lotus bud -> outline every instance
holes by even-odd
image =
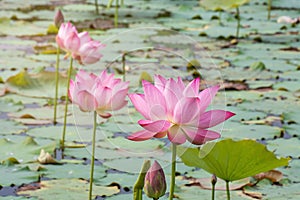
[[[158,199],[165,194],[166,190],[166,184],[165,175],[160,165],[157,161],[154,161],[153,165],[150,167],[146,174],[144,184],[144,190],[147,196],[154,199]]]
[[[213,174],[211,180],[212,185],[215,185],[217,182],[217,178],[215,174]]]
[[[57,28],[61,27],[60,26],[64,21],[64,17],[61,11],[62,10],[58,10],[55,15],[54,19],[54,23]]]

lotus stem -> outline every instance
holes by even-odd
[[[56,62],[56,66],[55,71],[56,69],[55,76],[55,90],[54,105],[54,115],[53,122],[55,126],[57,123],[56,118],[57,120],[57,108],[58,94],[58,90],[59,74],[59,58],[60,50],[58,46],[57,49],[57,53]]]
[[[226,186],[227,196],[227,200],[230,200],[230,192],[229,185],[229,181],[226,181]]]
[[[273,0],[268,0],[268,14],[267,19],[270,20],[271,15],[272,1]]]
[[[222,25],[221,19],[222,11],[219,11],[219,20],[218,18],[219,25]]]
[[[126,81],[126,67],[125,69],[126,65],[126,53],[123,53],[122,58],[122,63],[123,77],[123,81]]]
[[[92,153],[91,162],[90,177],[89,194],[89,200],[92,200],[92,196],[93,182],[94,167],[95,159],[95,147],[96,135],[97,119],[97,113],[98,112],[94,111],[93,129],[92,148]]]
[[[135,183],[133,193],[133,199],[136,200],[142,200],[142,192],[144,185],[144,181],[146,174],[150,167],[150,160],[145,160],[142,167],[139,175],[138,178]]]
[[[115,14],[114,19],[114,26],[117,27],[118,27],[118,12],[119,4],[119,0],[116,0]]]
[[[169,183],[171,183],[170,187],[169,200],[172,200],[174,195],[175,181],[176,164],[176,149],[177,145],[172,143],[172,162],[171,160],[172,164],[171,177],[171,182]]]
[[[107,8],[110,8],[114,0],[109,0],[108,5],[107,3]]]
[[[236,37],[237,40],[239,37],[240,22],[240,16],[239,7],[236,7],[236,10],[237,22]]]
[[[71,75],[73,67],[73,59],[71,56],[70,60],[70,64],[68,73],[67,82],[67,88],[65,100],[67,102],[65,102],[64,119],[63,130],[61,142],[61,148],[64,149],[65,138],[66,130],[67,117],[68,107],[68,103],[69,99],[68,96],[70,84]]]
[[[95,7],[96,13],[98,16],[99,12],[98,5],[98,0],[95,0]]]

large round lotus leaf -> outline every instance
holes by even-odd
[[[178,154],[186,165],[201,168],[211,173],[224,180],[229,181],[233,181],[242,179],[251,176],[253,176],[261,172],[264,172],[273,169],[277,167],[284,166],[288,165],[289,158],[282,158],[278,159],[273,152],[268,151],[265,145],[259,143],[253,140],[245,140],[235,141],[231,139],[227,139],[217,142],[211,142],[204,145],[199,149],[197,148],[186,148],[179,146],[178,149]]]
[[[28,195],[36,197],[43,200],[53,200],[54,196],[57,199],[87,199],[88,197],[88,192],[89,184],[88,182],[84,180],[74,179],[61,179],[57,180],[41,181],[40,183],[41,189],[23,191],[19,191],[17,195]],[[98,186],[94,185],[93,188],[93,196],[110,196],[114,194],[116,194],[120,191],[117,186],[105,187],[107,186]]]
[[[222,10],[227,10],[229,9],[238,7],[244,4],[249,2],[251,0],[225,0],[227,1],[221,0],[200,0],[200,4],[205,8],[209,10],[219,11]]]

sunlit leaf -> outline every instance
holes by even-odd
[[[196,148],[189,148],[179,147],[178,150],[179,150],[178,154],[186,165],[201,168],[211,173],[224,180],[229,181],[233,181],[237,180],[258,174],[258,173],[267,171],[273,169],[277,167],[284,166],[288,165],[289,158],[276,158],[275,154],[267,150],[265,145],[259,143],[253,140],[246,140],[234,141],[231,139],[228,139],[217,142],[213,142],[203,145],[200,149]]]
[[[229,10],[229,9],[238,7],[244,4],[249,2],[251,0],[225,0],[227,1],[221,0],[200,0],[200,4],[204,7],[209,10],[216,10],[214,11],[223,10]]]

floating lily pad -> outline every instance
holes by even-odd
[[[15,185],[19,185],[33,182],[38,181],[39,174],[32,172],[29,168],[25,167],[20,167],[16,165],[14,166],[6,166],[0,165],[0,170],[1,176],[0,185],[3,186],[9,186],[13,184]]]
[[[1,161],[7,158],[12,157],[16,158],[19,162],[24,162],[33,161],[37,160],[38,157],[41,150],[41,149],[45,149],[46,151],[53,152],[56,146],[56,143],[50,140],[41,139],[37,140],[33,139],[32,137],[16,136],[7,136],[0,138],[0,149],[2,153],[1,152],[0,159]]]
[[[26,71],[22,71],[16,75],[11,77],[7,79],[6,83],[6,87],[8,91],[20,94],[27,96],[36,97],[54,97],[55,90],[49,90],[49,87],[54,88],[55,86],[55,72],[44,71],[40,71],[39,73],[34,74],[30,74]],[[59,96],[61,96],[65,95],[66,91],[66,83],[67,77],[61,74],[60,73],[59,81],[60,79],[59,86]]]
[[[268,148],[273,151],[278,155],[285,156],[290,156],[294,158],[299,158],[300,156],[299,145],[300,147],[300,142],[299,138],[294,138],[286,139],[280,138],[273,141],[268,141],[267,144]]]
[[[27,127],[22,125],[22,124],[11,121],[5,120],[0,120],[1,124],[0,136],[1,135],[6,135],[15,134],[19,134],[26,131],[27,129]]]
[[[40,189],[24,191],[20,191],[19,190],[18,195],[29,195],[34,197],[38,197],[39,199],[48,200],[52,200],[53,198],[53,191],[55,191],[55,197],[59,199],[84,199],[88,198],[88,190],[89,186],[88,182],[84,180],[74,179],[60,179],[58,180],[41,181],[40,184],[41,188]],[[116,194],[120,191],[117,186],[99,186],[95,185],[94,187],[93,185],[93,196],[110,196],[114,194]]]

